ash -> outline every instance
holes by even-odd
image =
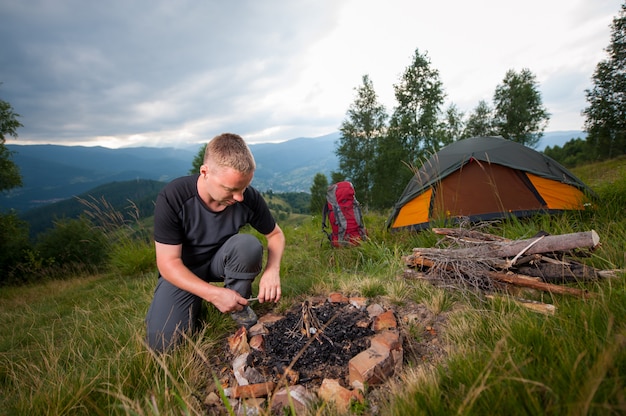
[[[265,352],[252,351],[252,365],[263,373],[278,376],[284,372],[295,359],[292,369],[299,373],[301,384],[328,378],[346,379],[348,373],[348,364],[351,358],[368,348],[370,343],[369,337],[375,333],[371,328],[371,320],[366,311],[349,304],[331,303],[327,301],[318,305],[312,305],[307,301],[291,309],[284,318],[268,327],[269,333],[265,335]]]

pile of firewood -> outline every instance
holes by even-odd
[[[583,298],[591,296],[588,291],[567,283],[586,281],[617,276],[616,270],[600,270],[574,260],[588,255],[600,246],[600,237],[593,231],[556,235],[552,235],[542,232],[529,239],[513,240],[477,231],[458,228],[436,228],[432,231],[443,236],[442,242],[446,243],[444,248],[414,248],[412,254],[401,258],[410,269],[405,273],[406,277],[419,277],[440,285],[450,285],[467,287],[495,294],[510,285],[559,294],[575,295]]]

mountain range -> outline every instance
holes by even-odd
[[[12,159],[18,166],[23,179],[23,186],[0,195],[0,210],[15,209],[19,213],[77,196],[104,184],[139,179],[167,182],[177,177],[186,175],[190,172],[194,158],[202,146],[182,148],[157,148],[145,147],[112,149],[103,147],[68,146],[52,145],[21,145],[12,144],[6,146],[12,153]],[[334,150],[339,133],[313,138],[298,138],[279,143],[250,144],[257,166],[252,185],[262,191],[287,192],[309,192],[315,173],[323,173],[330,177],[330,173],[337,169],[338,163]]]
[[[194,158],[202,146],[182,148],[160,148],[144,147],[112,149],[101,147],[46,145],[25,145],[11,144],[6,147],[13,152],[12,159],[18,166],[23,179],[23,186],[0,194],[0,210],[14,209],[20,213],[79,195],[104,184],[140,179],[166,182],[189,173]],[[298,138],[279,143],[250,144],[250,148],[256,160],[257,168],[252,185],[261,191],[288,192],[309,192],[315,173],[325,173],[330,179],[330,173],[338,168],[338,159],[335,153],[339,132],[315,138]],[[562,145],[570,139],[585,136],[582,131],[560,131],[545,134],[537,149],[542,150],[547,146]]]

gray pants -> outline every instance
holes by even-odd
[[[159,275],[153,299],[146,317],[147,333],[147,343],[150,348],[157,351],[164,351],[179,343],[183,332],[192,331],[198,327],[201,308],[203,299],[193,294],[178,288]],[[208,282],[224,282],[224,287],[237,291],[242,297],[250,298],[252,282],[262,269],[263,247],[257,238],[249,234],[236,234],[227,240],[211,260],[209,267],[209,276],[198,276]]]

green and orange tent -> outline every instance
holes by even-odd
[[[409,182],[387,221],[387,226],[392,229],[413,229],[418,230],[430,227],[433,222],[455,222],[462,219],[474,222],[506,218],[511,216],[524,217],[540,213],[553,213],[571,210],[584,210],[593,194],[590,188],[559,163],[537,151],[515,142],[498,137],[475,137],[457,141],[443,148],[424,163]]]

